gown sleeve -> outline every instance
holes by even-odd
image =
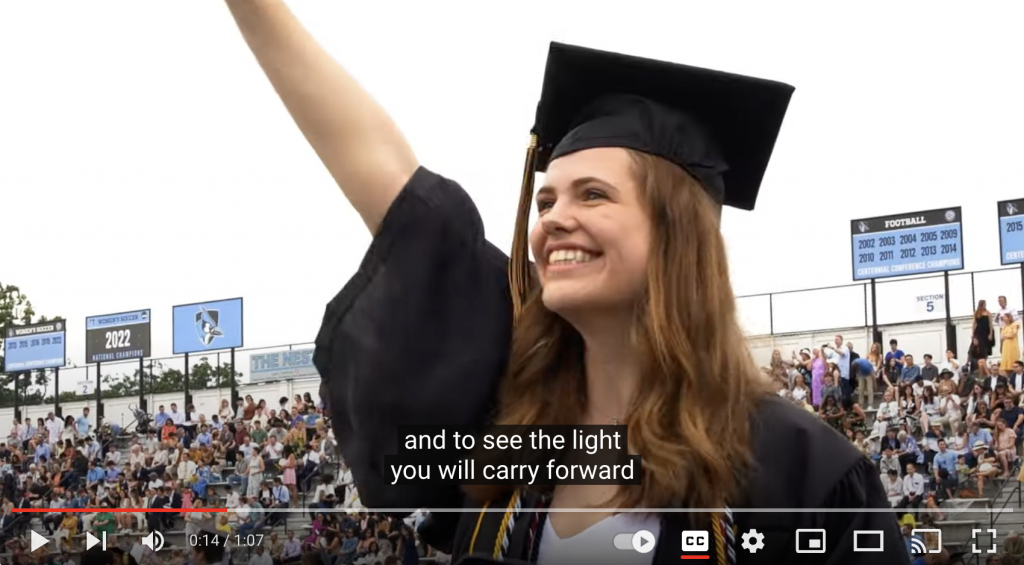
[[[506,366],[512,328],[512,302],[506,275],[507,257],[485,239],[482,219],[467,193],[456,183],[421,167],[416,171],[390,207],[357,272],[328,305],[315,344],[314,362],[321,377],[321,391],[341,453],[351,470],[363,504],[370,508],[393,509],[460,507],[463,499],[457,487],[394,486],[383,456],[397,453],[399,425],[480,425],[486,423],[500,377]]]
[[[879,471],[866,457],[857,462],[838,483],[824,504],[824,508],[864,509],[868,512],[840,512],[824,514],[818,527],[826,530],[828,539],[826,556],[820,563],[827,565],[905,565],[909,559],[894,511],[877,512],[891,507],[879,478]],[[883,552],[853,552],[856,531],[882,532]]]

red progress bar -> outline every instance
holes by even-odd
[[[63,508],[59,509],[47,508],[14,508],[11,512],[38,513],[92,513],[115,512],[142,513],[174,513],[197,512],[209,512],[213,513],[222,512],[228,512],[227,508],[199,508],[179,509],[175,508],[165,509],[139,508],[87,508],[67,509]]]
[[[687,560],[706,560],[710,559],[710,555],[683,555],[680,559]]]

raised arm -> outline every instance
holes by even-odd
[[[376,234],[379,226],[392,202],[419,166],[416,158],[402,134],[382,108],[317,43],[294,16],[282,0],[225,0],[246,42],[298,127],[372,233]]]

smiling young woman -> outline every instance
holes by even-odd
[[[797,563],[796,530],[818,528],[828,532],[826,553],[812,555],[814,563],[902,563],[907,560],[893,514],[877,512],[890,508],[875,468],[843,438],[802,409],[773,395],[753,362],[739,327],[720,224],[721,206],[752,209],[793,89],[780,83],[559,44],[551,46],[526,165],[512,250],[508,257],[488,242],[476,207],[459,185],[420,166],[390,118],[318,47],[279,0],[227,0],[243,35],[294,119],[375,236],[359,271],[328,305],[316,343],[315,361],[339,446],[355,478],[362,502],[372,508],[467,508],[466,512],[434,512],[421,529],[423,540],[461,557],[482,555],[496,562],[675,564],[681,531],[706,528],[714,541],[707,554],[717,563]],[[642,457],[642,484],[636,486],[456,487],[393,486],[383,457],[396,451],[399,425],[627,424],[629,449]],[[662,541],[654,555],[613,549],[614,536],[647,529]],[[885,554],[853,553],[853,529],[881,530],[889,547]],[[752,528],[764,534],[764,548],[756,553],[740,552],[735,540]],[[545,172],[545,184],[534,194],[534,174]],[[527,220],[535,207],[539,220],[530,231]],[[742,509],[797,509],[766,513]]]

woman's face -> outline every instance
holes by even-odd
[[[596,148],[569,154],[550,163],[543,187],[538,191],[536,199],[539,218],[531,233],[530,242],[543,291],[542,298],[545,306],[554,312],[563,313],[580,308],[631,308],[644,291],[651,236],[651,226],[634,179],[632,162],[626,150],[617,148]]]

